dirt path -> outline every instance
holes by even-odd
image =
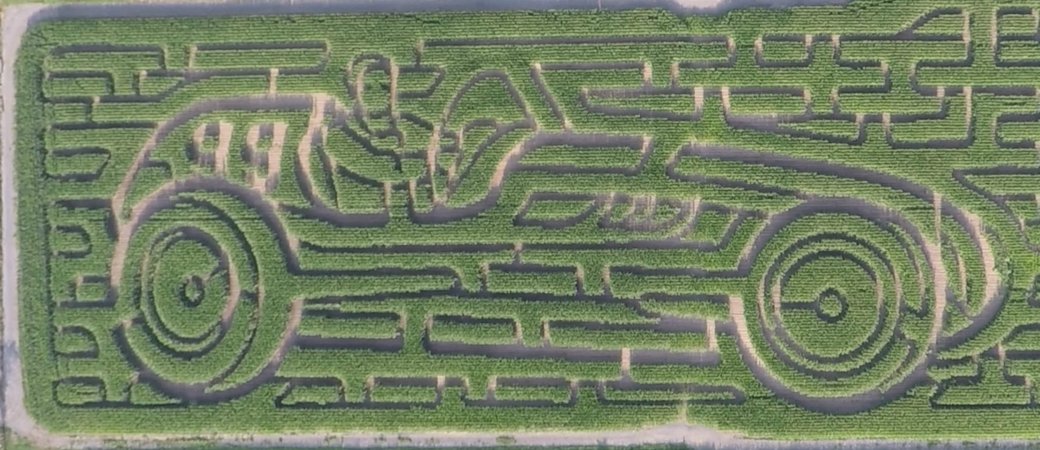
[[[677,415],[677,423],[639,430],[586,432],[559,432],[553,431],[513,433],[475,432],[361,433],[262,435],[235,434],[195,436],[171,435],[122,437],[118,436],[72,436],[52,434],[36,425],[25,409],[21,361],[18,349],[18,278],[6,275],[3,279],[3,401],[0,407],[2,424],[39,447],[85,448],[111,446],[112,440],[134,447],[154,447],[200,437],[222,445],[245,445],[261,447],[386,446],[495,446],[503,437],[519,445],[627,445],[643,443],[672,443],[681,442],[727,448],[832,448],[836,442],[793,443],[753,440],[708,428],[684,423],[685,414]],[[13,116],[15,97],[13,62],[16,58],[21,37],[39,12],[59,14],[64,17],[168,15],[201,15],[295,11],[312,12],[380,10],[472,9],[477,6],[488,9],[508,9],[513,7],[506,1],[486,3],[478,0],[439,0],[435,5],[407,0],[390,0],[377,4],[360,1],[344,4],[298,1],[288,3],[221,4],[196,2],[121,5],[73,5],[51,8],[35,5],[5,7],[1,29],[3,48],[1,53],[0,104],[0,188],[2,192],[2,220],[3,274],[18,274],[18,248],[15,234],[16,224],[14,172],[14,129]],[[671,0],[673,9],[688,11],[709,12],[749,5],[778,7],[799,4],[840,3],[830,0]],[[532,10],[549,7],[620,8],[640,5],[661,6],[660,2],[633,0],[533,0],[526,6]],[[903,448],[924,446],[918,443],[896,443],[876,441],[859,441],[851,444],[844,442],[843,448]],[[703,103],[702,92],[695,96]]]
[[[2,245],[2,265],[3,331],[2,378],[4,390],[2,412],[3,425],[23,436],[47,437],[48,433],[37,427],[33,420],[25,413],[22,371],[18,344],[19,340],[18,325],[18,249],[15,233],[16,226],[15,205],[18,197],[14,187],[14,116],[15,106],[14,65],[21,42],[21,38],[27,29],[30,19],[43,7],[32,5],[5,8],[0,29],[0,41],[3,45],[0,55],[0,133],[0,190],[2,194],[2,218],[0,222],[0,241]]]

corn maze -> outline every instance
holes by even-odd
[[[684,17],[664,10],[346,14],[234,17],[52,20],[31,27],[17,64],[16,162],[20,352],[27,410],[39,425],[53,433],[316,433],[335,431],[632,429],[681,421],[768,439],[1036,437],[1040,424],[1037,378],[1040,374],[1040,5],[1026,1],[859,0],[850,4]]]

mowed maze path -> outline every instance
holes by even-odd
[[[5,77],[18,81],[5,109],[5,201],[5,256],[5,314],[5,390],[7,419],[51,436],[219,436],[398,432],[569,433],[695,426],[753,438],[820,440],[838,438],[962,439],[1028,438],[1037,425],[1035,376],[1040,358],[1040,205],[1040,8],[1033,4],[904,0],[882,3],[864,0],[845,5],[684,16],[662,9],[331,13],[42,20],[29,27],[14,62],[5,51]]]

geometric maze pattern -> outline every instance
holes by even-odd
[[[609,12],[603,20],[646,24],[616,35],[519,28],[558,15],[456,14],[375,43],[305,21],[270,25],[287,34],[198,36],[161,30],[147,40],[117,33],[75,37],[72,21],[42,24],[22,51],[28,86],[20,86],[20,101],[19,166],[24,350],[29,408],[46,427],[61,431],[149,429],[126,414],[172,421],[185,431],[208,431],[184,413],[231,417],[231,430],[592,427],[632,427],[682,418],[767,437],[811,431],[821,412],[857,435],[932,435],[935,430],[882,432],[871,421],[939,418],[965,407],[1014,417],[1037,406],[1034,379],[1040,369],[1040,278],[1034,264],[1040,253],[1040,89],[1040,11],[1034,5],[938,6],[919,0],[866,28],[849,26],[852,8],[799,8],[787,29],[826,11],[837,11],[834,30],[819,22],[798,33],[704,20],[681,33],[654,28],[678,20],[666,13]],[[329,16],[338,25],[363,29],[375,21],[361,16]],[[468,32],[480,19],[503,27],[495,33]],[[38,254],[28,250],[36,236],[47,244]],[[765,423],[788,414],[790,426]],[[590,19],[564,12],[567,23]],[[410,19],[391,14],[388,27]],[[968,424],[961,433],[986,433]]]

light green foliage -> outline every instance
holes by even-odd
[[[736,10],[719,16],[679,16],[666,10],[467,12],[57,20],[32,25],[18,62],[17,160],[21,351],[29,413],[51,432],[117,434],[455,430],[516,431],[633,429],[685,420],[751,436],[787,439],[1031,437],[1034,432],[1040,227],[1036,72],[1036,5],[1021,1],[855,0],[847,6]],[[493,379],[565,379],[567,384],[495,385],[495,400],[550,400],[551,407],[481,407]],[[755,40],[762,37],[762,65],[755,58]]]

